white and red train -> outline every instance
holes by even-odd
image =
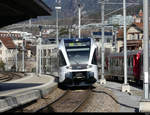
[[[128,51],[127,54],[128,61],[127,62],[127,70],[128,78],[129,80],[133,80],[139,83],[142,81],[143,81],[143,51],[141,50],[137,51]],[[124,53],[122,52],[120,53],[113,53],[106,57],[105,62],[106,60],[106,70],[111,77],[119,79],[123,79],[124,75]]]

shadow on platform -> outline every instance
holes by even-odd
[[[0,83],[0,92],[3,91],[14,90],[23,88],[36,87],[42,85],[41,83]]]

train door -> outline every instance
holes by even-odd
[[[133,74],[135,78],[135,80],[139,80],[140,78],[140,71],[141,73],[140,69],[141,71],[140,64],[140,56],[141,58],[140,53],[135,54],[137,55],[133,55]]]

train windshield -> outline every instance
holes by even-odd
[[[84,41],[80,42],[73,42],[67,43],[65,44],[68,57],[71,65],[86,64],[88,64],[90,52],[90,41]]]

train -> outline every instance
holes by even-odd
[[[93,38],[70,38],[72,39],[67,38],[63,38],[60,42],[58,48],[58,56],[57,54],[58,60],[58,74],[59,78],[58,83],[62,85],[69,86],[89,86],[96,82],[98,79],[98,67],[97,62],[98,52],[98,48]]]
[[[127,54],[127,70],[128,80],[133,81],[139,84],[143,83],[144,76],[143,71],[143,50],[136,50],[134,51],[128,51]],[[112,79],[116,79],[119,80],[117,79],[123,80],[124,78],[124,52],[119,52],[121,53],[113,53],[106,57],[105,60],[106,70],[104,71],[107,71],[107,75],[109,75]]]

